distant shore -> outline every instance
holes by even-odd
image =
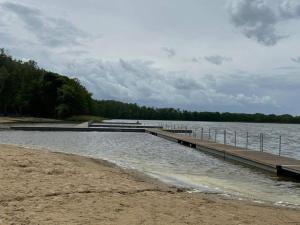
[[[30,117],[8,117],[0,116],[0,124],[20,123],[57,123],[62,122],[61,120],[51,119],[44,118]]]
[[[269,205],[256,204],[252,202],[227,199],[214,195],[187,193],[180,189],[168,186],[156,180],[135,171],[125,170],[105,161],[81,156],[30,149],[7,145],[0,145],[0,224],[93,224],[187,224],[226,224],[230,225],[237,224],[300,224],[300,210],[276,207]]]

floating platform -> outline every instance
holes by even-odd
[[[98,127],[100,128],[73,126],[75,127],[58,127],[44,126],[46,127],[40,126],[31,126],[33,127],[27,126],[12,126],[11,125],[10,130],[27,131],[36,131],[61,132],[65,131],[72,132],[138,132],[142,133],[146,131],[145,130],[144,128],[131,128],[113,127]]]
[[[141,123],[137,121],[138,122],[111,122],[107,121],[106,123],[105,121],[101,123],[106,124],[111,124],[126,125],[140,125],[143,123]]]
[[[92,123],[88,126],[91,127],[114,127],[131,128],[155,128],[159,129],[160,127],[160,129],[163,127],[157,126],[142,125],[132,124],[113,124],[97,123]]]
[[[276,155],[270,153],[250,150],[243,148],[236,147],[208,141],[201,141],[201,140],[186,136],[184,136],[158,129],[146,129],[146,132],[151,134],[186,146],[191,147],[203,152],[220,157],[225,160],[229,160],[264,170],[270,172],[275,173],[279,176],[286,176],[295,178],[300,180],[300,160],[290,158]]]

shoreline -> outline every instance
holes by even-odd
[[[198,193],[188,193],[183,189],[176,187],[172,187],[150,176],[131,169],[125,169],[105,160],[46,150],[31,149],[12,145],[0,145],[0,175],[1,179],[0,190],[0,224],[116,224],[231,224],[300,224],[300,209],[295,209],[251,202],[247,200],[239,200],[223,198],[217,195]]]
[[[206,195],[213,196],[227,200],[231,200],[244,202],[251,203],[268,206],[268,207],[283,208],[298,209],[300,212],[300,205],[296,204],[289,203],[285,204],[277,204],[277,202],[264,200],[258,200],[258,199],[245,196],[239,194],[235,195],[232,193],[224,191],[204,191],[198,190],[192,187],[184,187],[189,185],[189,183],[176,184],[176,182],[168,182],[169,179],[165,180],[159,176],[152,175],[151,173],[143,172],[135,168],[126,167],[119,165],[116,163],[103,158],[98,158],[91,156],[87,155],[83,155],[71,153],[66,152],[55,149],[40,147],[28,146],[19,144],[7,143],[0,143],[0,151],[2,146],[6,146],[15,148],[41,152],[53,154],[62,155],[73,157],[82,157],[104,166],[110,167],[118,170],[131,176],[136,177],[150,183],[169,188],[177,190],[180,192],[184,192],[194,194]]]
[[[262,205],[279,208],[283,208],[298,209],[300,212],[300,205],[284,201],[276,202],[269,200],[260,200],[260,199],[247,196],[223,190],[217,191],[211,190],[205,191],[197,190],[197,188],[187,187],[189,183],[181,183],[171,182],[167,177],[167,180],[159,176],[152,175],[151,173],[142,172],[135,168],[125,167],[121,166],[114,162],[112,162],[107,159],[100,158],[96,158],[92,156],[69,153],[50,148],[36,147],[17,144],[7,143],[0,143],[0,148],[1,150],[1,145],[5,145],[10,146],[17,148],[22,148],[35,151],[42,151],[50,153],[54,153],[73,156],[83,157],[95,161],[99,161],[99,164],[101,164],[118,169],[131,175],[139,177],[149,182],[155,183],[163,186],[172,188],[177,189],[181,192],[185,192],[190,193],[204,195],[216,196],[217,198],[221,198],[227,200],[231,200],[244,202],[252,204],[252,203]]]

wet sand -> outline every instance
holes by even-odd
[[[289,224],[300,225],[300,210],[276,207],[269,205],[262,205],[251,202],[228,199],[215,195],[187,193],[180,189],[168,186],[156,180],[135,171],[121,169],[105,161],[74,155],[37,150],[26,149],[7,145],[0,145],[0,225],[19,224],[89,224],[93,225],[102,224],[163,224],[226,224],[230,225],[239,224],[263,224],[270,225]]]

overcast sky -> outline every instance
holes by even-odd
[[[96,99],[112,99],[158,107],[172,107],[191,110],[206,111],[255,112],[300,114],[300,106],[298,98],[300,94],[300,0],[146,0],[31,0],[22,0],[6,1],[0,0],[0,46],[6,49],[16,58],[25,60],[32,59],[38,62],[39,66],[66,75],[79,78]]]

